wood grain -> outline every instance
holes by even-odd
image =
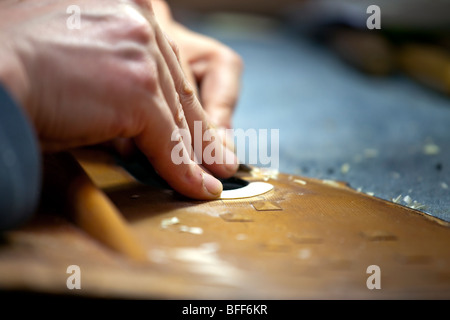
[[[54,207],[44,205],[34,221],[22,228],[5,234],[0,250],[0,287],[4,290],[24,290],[96,297],[145,298],[246,299],[450,299],[450,224],[412,209],[358,192],[339,182],[334,183],[279,173],[270,177],[250,172],[239,172],[238,177],[248,181],[267,181],[275,186],[273,190],[261,196],[235,200],[193,201],[180,196],[170,189],[152,186],[140,182],[122,167],[107,153],[97,150],[78,150],[75,154],[78,161],[94,182],[108,197],[119,210],[130,229],[146,250],[149,260],[145,263],[139,263],[106,246],[72,223]],[[81,267],[82,290],[68,290],[66,286],[66,267],[72,263]],[[368,277],[367,268],[372,265],[380,266],[381,273],[381,289],[369,290],[366,285]]]

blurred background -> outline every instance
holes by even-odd
[[[241,93],[234,119],[234,128],[280,129],[280,172],[347,182],[353,189],[420,210],[443,220],[450,222],[450,1],[399,0],[373,1],[356,0],[275,1],[249,0],[243,1],[169,0],[175,19],[192,29],[220,40],[241,55],[245,66]],[[366,23],[371,14],[366,11],[369,5],[380,6],[381,29],[368,29]]]

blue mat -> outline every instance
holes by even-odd
[[[345,64],[327,48],[304,37],[283,25],[264,23],[258,28],[238,24],[225,25],[212,19],[184,21],[190,28],[218,39],[231,47],[241,55],[245,64],[241,95],[234,119],[234,128],[280,129],[280,172],[288,173],[323,179],[332,179],[346,182],[353,188],[390,201],[396,197],[402,205],[410,206],[415,203],[419,210],[446,221],[450,220],[450,98],[424,87],[403,75],[379,78],[363,74]]]

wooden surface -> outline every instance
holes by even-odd
[[[3,234],[0,247],[0,289],[74,295],[89,297],[140,298],[257,299],[450,299],[450,229],[448,224],[417,211],[352,190],[343,183],[310,179],[282,174],[240,171],[237,175],[246,181],[265,181],[274,185],[274,189],[264,195],[240,200],[192,201],[175,194],[172,190],[140,183],[106,153],[93,150],[80,150],[74,154],[92,180],[107,196],[123,216],[124,220],[147,253],[148,261],[137,261],[109,247],[81,228],[56,203],[63,199],[55,193],[54,202],[47,200],[34,220],[23,228]],[[69,290],[66,286],[67,275],[66,270],[69,265],[79,265],[81,272],[81,290]],[[379,265],[381,273],[381,289],[369,290],[366,285],[368,277],[367,268],[372,265]],[[46,176],[62,176],[61,172],[55,169],[46,172]]]

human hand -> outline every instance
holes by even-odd
[[[152,4],[154,9],[156,18],[164,32],[168,34],[173,41],[179,52],[179,57],[185,73],[192,83],[198,83],[199,97],[201,102],[208,115],[210,121],[218,128],[228,129],[232,127],[232,118],[239,95],[240,89],[240,83],[243,66],[242,58],[233,50],[219,41],[195,32],[176,22],[173,18],[169,7],[165,1],[161,0],[152,0]]]
[[[214,176],[225,178],[234,174],[238,167],[236,158],[217,138],[209,143],[202,143],[202,151],[212,143],[217,158],[223,158],[225,163],[202,164],[211,174],[207,173],[192,159],[189,142],[178,140],[172,142],[172,133],[186,129],[193,137],[194,121],[200,121],[202,133],[212,129],[202,106],[196,97],[194,88],[188,81],[172,48],[157,23],[150,3],[146,1],[92,0],[81,0],[76,3],[81,9],[81,29],[68,29],[66,23],[68,16],[66,9],[73,1],[39,1],[25,0],[0,2],[0,57],[9,63],[0,67],[1,78],[15,98],[22,104],[35,128],[44,151],[57,151],[74,147],[97,144],[117,138],[132,138],[141,151],[145,154],[156,170],[175,190],[189,197],[201,199],[213,199],[219,197],[223,186]],[[171,151],[182,141],[186,160],[177,166],[172,160]]]

